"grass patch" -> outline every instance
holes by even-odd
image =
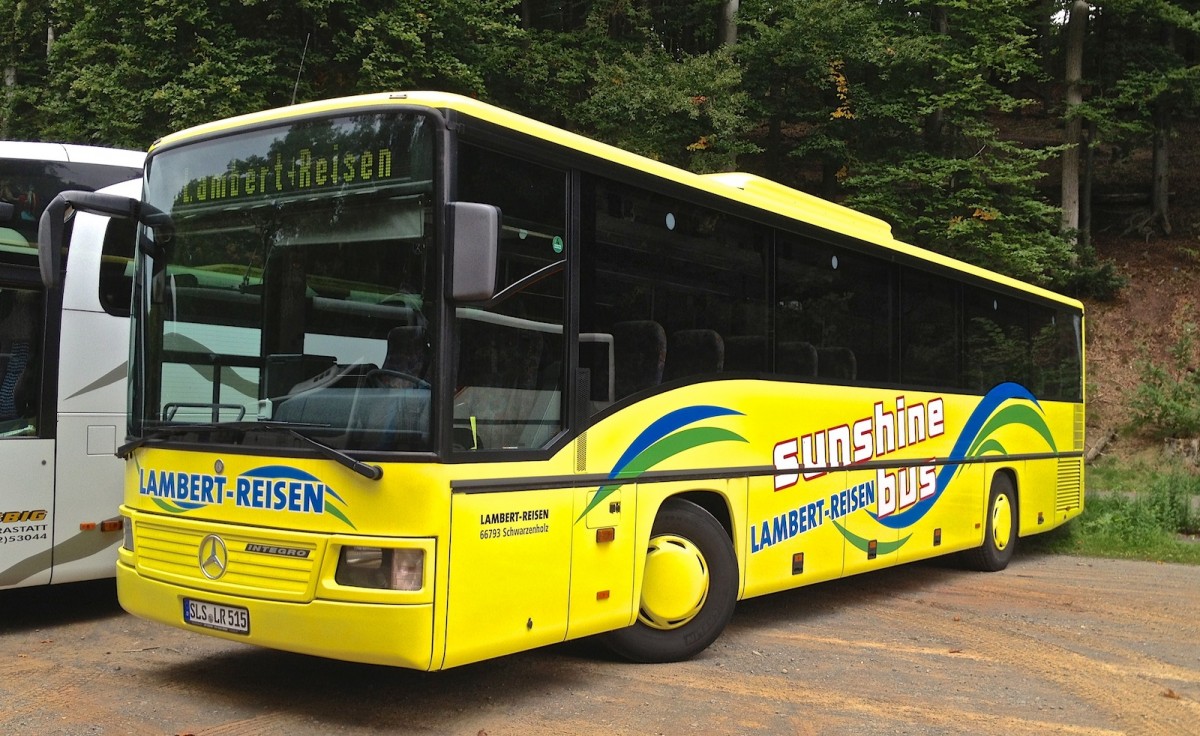
[[[1106,462],[1089,467],[1087,481],[1089,489],[1083,515],[1058,530],[1021,540],[1027,549],[1105,557],[1175,562],[1200,565],[1200,514],[1196,499],[1200,497],[1200,477],[1180,465],[1166,465],[1159,469],[1150,469],[1143,465]]]

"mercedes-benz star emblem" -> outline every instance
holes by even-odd
[[[206,577],[212,580],[216,580],[223,576],[228,566],[228,554],[225,542],[219,536],[210,534],[200,542],[198,553],[199,568]]]

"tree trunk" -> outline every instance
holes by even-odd
[[[736,44],[738,35],[737,21],[736,16],[739,9],[740,0],[722,0],[721,7],[721,13],[718,33],[720,46],[730,46]]]
[[[938,108],[927,115],[924,124],[924,135],[926,151],[939,154],[947,154],[944,130],[944,109]],[[930,9],[932,31],[939,36],[944,36],[948,34],[948,15],[945,7],[938,5]]]
[[[1157,223],[1163,234],[1170,235],[1172,231],[1169,212],[1169,180],[1168,175],[1169,153],[1169,141],[1171,125],[1171,107],[1169,102],[1161,101],[1154,105],[1154,123],[1152,176],[1152,203],[1153,221]]]
[[[1172,233],[1169,212],[1169,142],[1172,120],[1173,101],[1169,92],[1157,99],[1152,105],[1154,131],[1153,139],[1152,184],[1152,216],[1165,236]],[[1165,23],[1160,34],[1163,45],[1168,49],[1174,49],[1174,27]]]
[[[1095,160],[1095,150],[1092,144],[1097,134],[1097,124],[1093,121],[1088,121],[1083,134],[1083,167],[1080,185],[1080,207],[1078,231],[1078,245],[1081,252],[1090,253],[1092,243],[1090,235],[1092,224],[1092,189]]]
[[[1090,7],[1086,0],[1075,0],[1071,8],[1067,29],[1066,68],[1065,72],[1066,92],[1066,108],[1065,113],[1067,121],[1065,139],[1066,148],[1063,154],[1062,163],[1061,197],[1062,217],[1061,227],[1064,232],[1078,232],[1080,224],[1080,169],[1082,138],[1082,121],[1076,110],[1082,102],[1082,66],[1083,46]]]

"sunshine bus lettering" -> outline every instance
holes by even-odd
[[[776,443],[774,450],[774,466],[777,471],[786,471],[775,474],[775,490],[781,490],[796,484],[802,474],[806,482],[821,477],[830,470],[868,461],[945,434],[945,411],[943,398],[937,397],[925,403],[908,404],[904,396],[895,398],[894,409],[886,410],[884,402],[875,402],[872,415],[858,420],[851,424],[841,424]]]

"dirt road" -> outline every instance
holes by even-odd
[[[496,736],[504,734],[1200,734],[1200,568],[1019,553],[1007,572],[984,575],[935,564],[912,566],[744,602],[721,640],[694,661],[672,665],[631,665],[614,661],[592,642],[571,643],[436,674],[341,663],[257,649],[150,624],[119,612],[109,583],[0,593],[0,734],[288,734],[442,733]]]

